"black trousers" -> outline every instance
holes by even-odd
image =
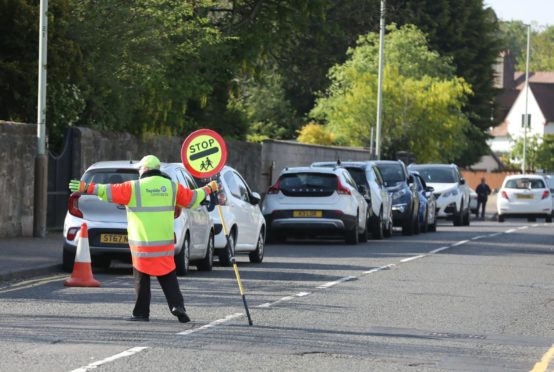
[[[485,218],[484,217],[485,215],[485,211],[487,200],[487,198],[481,199],[482,198],[478,198],[477,203],[477,208],[476,215],[478,218],[479,214],[481,208],[481,217]]]
[[[133,316],[149,316],[150,311],[151,293],[151,282],[150,275],[141,272],[133,268],[133,274],[135,286],[136,298],[136,303],[133,312]],[[184,302],[182,294],[181,294],[175,270],[163,276],[157,276],[158,280],[166,298],[170,310],[174,307],[184,306]]]

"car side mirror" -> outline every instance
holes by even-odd
[[[414,183],[414,179],[412,175],[409,175],[407,180],[408,184],[412,184]]]
[[[425,191],[430,193],[434,192],[435,189],[433,187],[429,186],[427,186],[425,190]]]
[[[466,183],[465,179],[461,178],[463,179],[460,179],[459,183],[462,185],[465,185]]]
[[[250,195],[250,203],[254,205],[259,204],[259,203],[261,200],[261,195],[256,192],[252,192]]]

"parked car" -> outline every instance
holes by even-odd
[[[544,218],[548,223],[552,222],[552,199],[551,192],[544,177],[539,175],[512,175],[505,178],[497,196],[497,206],[498,222],[504,222],[507,217],[527,217],[531,222],[537,218]]]
[[[437,217],[452,219],[454,226],[470,225],[470,189],[461,175],[458,168],[455,164],[410,164],[409,169],[418,171],[428,186],[435,188],[434,194],[437,201]]]
[[[410,171],[410,173],[413,177],[417,189],[420,202],[419,213],[419,224],[421,232],[435,232],[437,227],[436,210],[436,200],[433,194],[434,188],[430,186],[427,186],[422,177],[415,171]]]
[[[392,216],[392,203],[380,171],[374,162],[370,161],[349,161],[347,162],[320,162],[312,163],[312,166],[320,166],[331,167],[340,166],[348,170],[353,179],[356,183],[359,190],[368,204],[370,217],[370,230],[374,239],[381,239],[385,236],[389,238],[392,234],[393,225]]]
[[[127,216],[125,206],[104,202],[94,195],[86,195],[74,192],[70,197],[63,232],[64,239],[62,264],[64,270],[70,272],[73,268],[77,242],[76,235],[82,223],[87,223],[89,236],[89,243],[92,265],[108,268],[112,259],[122,259],[130,262],[131,256],[127,238]],[[192,209],[182,209],[176,206],[174,223],[175,259],[177,275],[185,275],[189,270],[189,265],[196,265],[199,270],[211,271],[213,265],[214,243],[214,226],[204,201],[199,207]],[[105,161],[93,164],[86,170],[81,179],[86,182],[93,182],[101,184],[112,183],[121,183],[139,179],[138,167],[139,161]],[[161,163],[160,171],[173,181],[192,189],[199,187],[181,164],[175,163]]]
[[[474,189],[470,188],[470,212],[477,215],[478,213],[478,209],[477,211],[478,205],[478,196]]]
[[[419,199],[413,178],[409,173],[403,161],[381,160],[375,162],[381,173],[386,187],[391,197],[393,218],[393,222],[394,226],[400,226],[404,235],[418,234],[420,229],[418,216],[419,204]]]
[[[219,208],[210,207],[210,215],[214,221],[215,235],[215,250],[221,266],[231,266],[233,256],[237,254],[248,254],[250,263],[261,263],[264,257],[266,233],[266,223],[260,209],[261,197],[257,192],[253,192],[239,172],[229,166],[225,166],[218,175],[221,188],[217,195],[228,236],[227,240],[219,213]],[[205,180],[199,182],[203,184]]]
[[[277,241],[285,239],[291,235],[304,234],[302,235],[342,234],[348,244],[356,244],[360,241],[367,241],[369,222],[369,209],[366,201],[348,171],[341,167],[295,167],[284,169],[280,174],[276,183],[268,189],[261,209],[267,221],[269,234],[272,240]]]
[[[552,200],[552,209],[553,209],[552,213],[554,216],[554,175],[548,175],[545,177],[551,194]]]

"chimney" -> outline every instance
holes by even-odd
[[[506,50],[501,52],[496,61],[494,68],[495,77],[494,82],[494,87],[501,89],[515,89],[514,75],[515,71],[514,64],[514,59],[511,52],[508,50]]]

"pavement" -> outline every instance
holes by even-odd
[[[45,238],[33,238],[29,237],[15,238],[6,238],[0,239],[0,282],[23,279],[55,273],[62,273],[62,255],[63,237],[61,232],[49,232]],[[488,201],[486,211],[486,220],[496,220],[496,195],[491,195]],[[476,218],[472,215],[472,219]]]

